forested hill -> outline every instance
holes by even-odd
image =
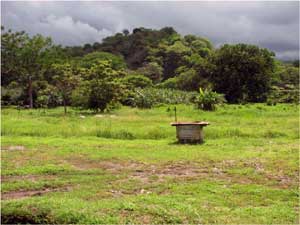
[[[128,30],[124,30],[123,33],[118,33],[114,35],[103,39],[102,43],[86,44],[82,47],[71,47],[67,48],[68,52],[71,56],[82,56],[88,53],[99,51],[109,52],[113,54],[123,56],[129,69],[137,69],[147,65],[156,68],[158,73],[161,71],[162,77],[157,76],[157,80],[161,79],[164,80],[170,77],[174,77],[177,69],[181,66],[190,65],[195,61],[200,60],[209,56],[213,46],[211,42],[204,38],[191,35],[182,36],[171,27],[166,27],[159,30],[155,30],[143,28],[135,28],[131,34]]]
[[[76,105],[79,99],[80,105],[91,105],[98,107],[100,103],[95,101],[103,102],[102,98],[106,97],[104,108],[113,101],[128,103],[128,99],[132,99],[132,94],[135,88],[153,87],[163,89],[177,89],[185,91],[197,91],[201,88],[222,93],[229,103],[253,102],[263,102],[271,99],[282,102],[298,102],[299,84],[299,60],[292,63],[283,63],[277,60],[274,53],[267,49],[247,44],[224,45],[219,48],[214,48],[213,44],[205,38],[193,35],[182,36],[171,27],[166,27],[159,30],[140,28],[135,28],[131,33],[127,30],[109,37],[104,38],[102,42],[77,46],[64,47],[53,44],[51,37],[44,37],[40,35],[30,36],[25,32],[16,32],[2,28],[1,41],[1,68],[2,104],[27,104],[31,107],[42,105],[53,106],[62,105]],[[114,94],[107,96],[101,94],[104,90]],[[87,94],[91,96],[81,96]]]

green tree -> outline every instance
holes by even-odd
[[[261,102],[266,100],[268,91],[270,90],[270,83],[274,69],[274,54],[266,49],[262,49],[256,46],[244,44],[230,45],[227,44],[216,51],[216,53],[213,58],[213,63],[215,67],[212,76],[215,90],[220,93],[224,93],[228,102],[232,103],[236,103],[245,101],[250,102]]]
[[[33,106],[33,83],[42,77],[45,70],[46,65],[49,65],[50,54],[53,47],[52,43],[51,38],[45,38],[40,35],[36,35],[30,38],[25,32],[17,32],[13,33],[10,29],[9,31],[2,34],[1,39],[2,41],[1,52],[3,59],[3,68],[4,70],[2,76],[6,76],[13,73],[16,75],[15,80],[21,85],[26,85],[28,100],[29,107],[32,108]]]
[[[65,64],[53,64],[52,67],[53,74],[55,74],[53,77],[54,83],[63,101],[64,111],[65,115],[67,112],[67,105],[70,101],[72,93],[72,92],[78,84],[80,80],[80,74],[76,74],[76,70],[68,63],[63,63]]]
[[[75,106],[80,106],[84,108],[88,108],[97,111],[103,111],[108,108],[109,105],[112,105],[120,101],[126,93],[126,89],[124,85],[119,80],[125,76],[125,73],[122,71],[113,69],[111,61],[100,61],[95,64],[88,70],[86,74],[85,79],[81,84],[78,89],[74,91],[73,95],[73,99]]]

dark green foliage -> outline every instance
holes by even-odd
[[[272,74],[274,70],[274,54],[266,49],[262,49],[256,46],[244,44],[230,45],[226,45],[217,50],[213,59],[213,63],[215,67],[212,78],[215,90],[221,93],[224,93],[227,101],[231,103],[248,102],[262,102],[266,100],[267,94],[270,89]]]
[[[268,96],[268,102],[266,102],[270,104],[281,103],[299,103],[299,87],[300,89],[299,80],[299,67],[296,67],[293,65],[276,62],[276,71],[273,75],[272,84],[271,90]]]
[[[299,69],[299,60],[295,60],[294,62],[293,60],[293,65],[294,67],[298,67]]]
[[[20,105],[22,102],[22,95],[23,91],[22,88],[21,88],[17,86],[13,87],[15,85],[10,85],[7,87],[1,87],[1,104],[4,105]],[[13,81],[11,84],[14,83]]]
[[[289,84],[282,86],[272,86],[271,90],[268,96],[267,103],[267,104],[271,105],[275,105],[277,103],[300,103],[299,94],[299,88],[298,88],[293,85],[287,85]]]
[[[145,62],[147,57],[149,54],[149,47],[157,46],[159,42],[163,39],[168,37],[177,32],[172,28],[164,28],[160,30],[155,30],[143,28],[135,28],[131,34],[129,32],[117,33],[116,35],[104,38],[98,49],[103,51],[110,52],[114,54],[119,54],[123,55],[126,61],[129,68],[134,69],[138,68]]]
[[[196,106],[197,104],[197,108],[207,111],[212,111],[216,110],[216,106],[225,102],[224,96],[223,95],[208,89],[203,90],[201,87],[199,90],[199,95],[196,97],[195,102]]]
[[[153,83],[157,83],[161,81],[162,79],[162,74],[163,70],[161,66],[157,63],[155,62],[151,62],[149,63],[148,63],[144,66],[138,69],[138,72],[142,74],[147,77],[153,81]]]

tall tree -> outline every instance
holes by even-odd
[[[80,79],[80,78],[79,74],[76,74],[76,70],[69,64],[67,63],[63,63],[65,64],[55,64],[52,66],[52,70],[55,75],[53,77],[54,83],[58,91],[61,96],[63,101],[64,111],[65,115],[67,112],[67,103],[70,101],[72,92],[78,84]]]
[[[27,34],[23,31],[19,32],[13,32],[9,30],[5,32],[4,27],[1,27],[2,32],[1,37],[1,85],[6,86],[12,81],[16,81],[18,78],[19,68],[20,66],[18,58],[19,58],[19,54],[20,50],[28,38]]]
[[[273,71],[274,71],[274,58],[275,54],[266,49],[262,49],[256,46],[244,44],[230,45],[227,44],[217,50],[213,60],[215,67],[212,78],[217,92],[224,93],[228,102],[235,103],[246,101],[253,102],[260,102],[266,100],[267,94],[270,89],[270,83]]]
[[[31,109],[33,106],[33,83],[39,79],[42,75],[45,70],[45,65],[49,64],[49,55],[53,46],[52,43],[51,38],[45,38],[40,35],[36,35],[30,38],[25,32],[13,32],[10,30],[7,32],[3,33],[1,37],[2,41],[1,52],[3,59],[3,65],[4,71],[3,76],[11,74],[16,74],[18,80],[20,84],[26,84],[27,93],[28,99],[28,104]]]

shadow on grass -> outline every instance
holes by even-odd
[[[201,146],[201,145],[205,144],[205,141],[200,142],[194,141],[189,141],[191,142],[183,141],[185,142],[180,141],[176,140],[178,141],[174,141],[167,144],[170,145],[197,145]]]

